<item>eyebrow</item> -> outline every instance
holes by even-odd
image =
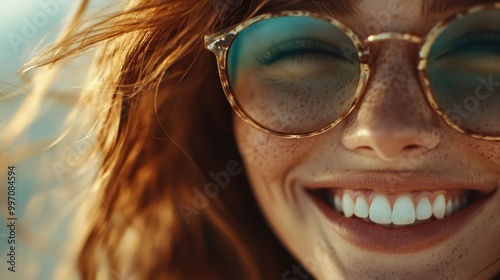
[[[358,7],[361,0],[314,0],[310,1],[298,0],[269,0],[264,4],[260,10],[260,12],[279,12],[285,7],[289,10],[306,10],[311,12],[326,13],[333,15],[346,16],[354,16],[358,10]],[[485,4],[500,1],[498,0],[422,0],[422,15],[425,16],[442,13],[459,8],[471,6],[478,4]]]
[[[494,2],[498,2],[498,0],[422,0],[422,13],[424,16],[428,15],[441,13],[458,8],[463,8],[480,4],[485,4]]]
[[[357,8],[360,0],[312,0],[308,1],[300,0],[268,0],[270,1],[265,1],[265,3],[262,7],[259,12],[264,13],[269,13],[282,11],[285,6],[287,10],[305,10],[311,12],[323,13],[327,13],[332,15],[345,16],[351,16],[356,14]]]

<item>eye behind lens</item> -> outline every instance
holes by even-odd
[[[286,134],[304,134],[316,132],[329,126],[349,110],[354,101],[361,78],[361,64],[352,38],[347,35],[341,27],[319,18],[304,16],[284,16],[259,21],[247,27],[236,36],[228,51],[227,62],[228,67],[227,72],[231,92],[240,112],[257,125],[270,131]]]
[[[298,59],[296,58],[304,59],[309,58],[313,59],[317,58],[322,59],[329,56],[332,58],[342,60],[347,60],[338,47],[325,42],[312,39],[294,39],[274,45],[267,50],[262,54],[257,57],[262,64],[269,65],[284,60],[293,58]]]
[[[461,131],[470,134],[483,137],[500,137],[500,131],[500,9],[479,12],[458,18],[448,24],[438,35],[433,42],[428,55],[426,74],[434,100],[448,122]]]
[[[452,56],[461,57],[467,57],[471,58],[476,57],[488,57],[495,56],[500,57],[500,29],[498,32],[486,31],[487,32],[481,31],[465,34],[449,42],[439,42],[435,43],[440,45],[434,48],[431,54],[430,59],[438,60],[444,57]]]

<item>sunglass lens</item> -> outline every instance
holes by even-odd
[[[500,136],[500,10],[490,10],[463,17],[453,22],[438,36],[430,50],[427,73],[432,91],[439,106],[448,118],[467,132],[477,134],[489,136]]]
[[[351,108],[360,79],[360,66],[357,51],[351,39],[336,25],[320,19],[303,16],[286,16],[260,20],[248,26],[236,36],[229,50],[227,61],[227,70],[228,78],[235,100],[240,108],[247,116],[260,125],[276,132],[291,134],[310,133],[321,129],[331,124]]]

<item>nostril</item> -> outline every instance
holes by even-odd
[[[367,156],[374,157],[378,157],[385,160],[394,160],[403,157],[412,157],[416,155],[421,154],[436,147],[439,142],[439,134],[434,133],[434,129],[429,126],[422,128],[401,128],[401,126],[385,127],[379,127],[372,125],[366,125],[362,126],[358,126],[351,128],[356,130],[346,134],[342,139],[342,143],[349,149]]]
[[[408,145],[403,148],[404,151],[408,151],[420,149],[423,148],[419,145],[412,144],[414,145]]]

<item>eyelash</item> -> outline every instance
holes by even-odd
[[[474,50],[475,47],[489,47],[489,50],[496,50],[500,54],[500,33],[479,33],[477,34],[467,34],[456,40],[456,42],[452,43],[452,46],[449,51],[441,56],[444,56],[455,53],[466,52],[477,54],[484,54],[489,53],[481,50]]]
[[[304,59],[318,59],[318,54],[331,56],[338,59],[347,60],[344,56],[339,54],[339,50],[329,44],[319,41],[308,39],[301,39],[297,40],[292,40],[277,44],[274,45],[264,53],[258,56],[257,60],[266,65],[270,65],[285,60],[297,61],[299,62]]]

